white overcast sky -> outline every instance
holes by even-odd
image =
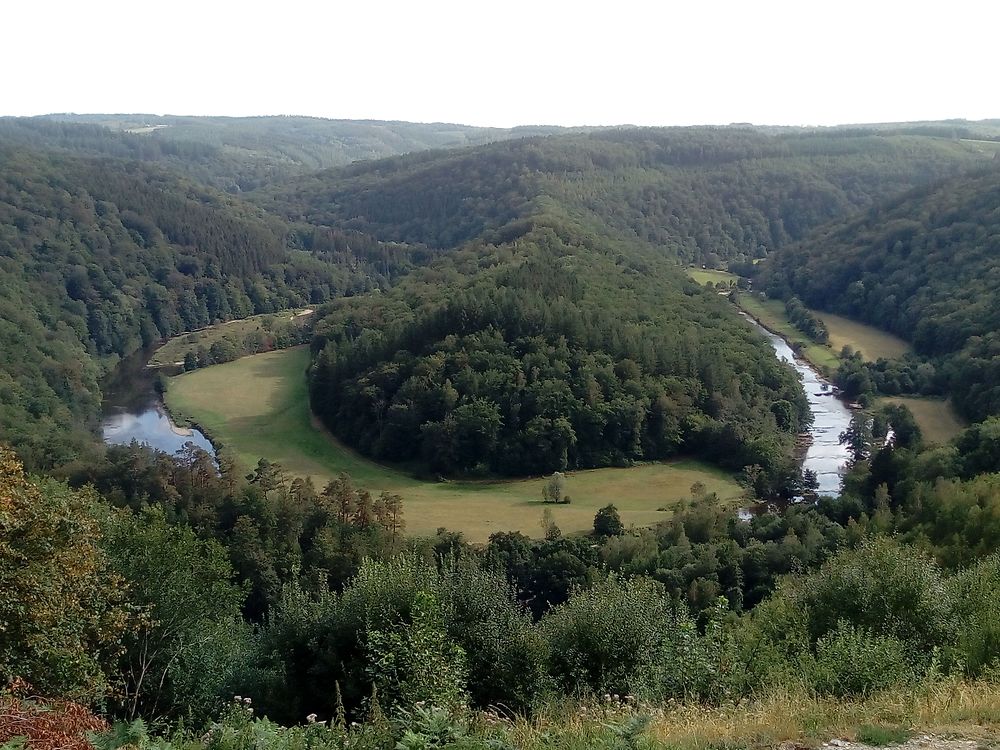
[[[765,124],[825,124],[926,119],[1000,117],[998,46],[1000,1],[888,2],[881,0],[637,1],[480,0],[275,0],[271,2],[216,0],[71,0],[0,0],[0,115],[29,115],[56,112],[133,112],[206,115],[296,114],[338,118],[398,119],[503,126],[522,124],[720,124],[743,121]]]

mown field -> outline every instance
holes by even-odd
[[[914,397],[886,397],[881,399],[879,403],[891,403],[902,404],[909,408],[922,432],[925,441],[933,443],[946,443],[963,430],[966,426],[958,416],[948,401],[941,399]]]
[[[213,343],[225,339],[241,341],[249,334],[262,329],[266,329],[267,321],[307,321],[312,309],[286,310],[271,314],[262,314],[243,319],[239,319],[212,326],[192,332],[180,334],[172,338],[155,351],[149,362],[150,366],[178,365],[183,363],[185,355],[190,351],[196,352],[200,347],[210,348]]]
[[[830,347],[835,353],[839,353],[845,345],[860,353],[866,360],[875,361],[881,357],[890,358],[900,357],[910,352],[911,348],[908,343],[892,334],[832,313],[813,311],[816,316],[820,318],[827,327]]]
[[[727,284],[734,284],[738,281],[738,276],[732,273],[725,271],[710,269],[688,268],[687,273],[696,282],[703,285],[707,283],[716,284],[720,282]]]
[[[739,306],[756,318],[766,327],[780,335],[792,344],[799,347],[803,355],[815,366],[829,373],[838,368],[839,354],[845,345],[862,354],[865,359],[873,361],[881,357],[899,357],[910,351],[909,344],[896,336],[873,327],[837,315],[813,311],[828,328],[830,343],[826,345],[816,343],[789,322],[783,301],[772,299],[762,299],[753,293],[744,293],[739,296]]]
[[[542,510],[549,508],[557,525],[566,533],[590,530],[597,509],[614,502],[626,524],[649,525],[667,516],[660,508],[670,509],[690,496],[691,486],[699,481],[727,503],[738,504],[742,490],[726,473],[702,463],[684,460],[619,469],[613,468],[568,473],[567,492],[573,500],[570,505],[548,505],[541,503],[542,478],[495,481],[422,481],[394,467],[383,466],[358,455],[317,427],[309,414],[304,372],[308,364],[308,349],[301,347],[257,355],[171,378],[165,400],[176,420],[190,419],[202,427],[217,444],[229,449],[245,467],[252,467],[262,456],[279,463],[292,475],[311,476],[319,488],[340,472],[350,473],[357,485],[375,492],[385,490],[402,494],[408,532],[428,535],[440,527],[462,531],[472,541],[483,542],[495,531],[518,530],[535,537],[541,536]]]

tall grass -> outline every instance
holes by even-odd
[[[776,747],[786,742],[816,744],[837,737],[859,740],[872,737],[873,727],[886,727],[886,736],[918,732],[979,737],[1000,729],[1000,683],[989,681],[968,682],[955,679],[932,680],[913,690],[898,689],[854,701],[817,697],[797,688],[779,691],[758,699],[720,707],[681,704],[645,705],[612,697],[604,702],[564,702],[549,704],[533,719],[518,718],[509,723],[508,736],[513,745],[524,748],[559,747],[571,748],[602,747],[616,744],[613,729],[624,726],[632,717],[645,714],[651,717],[641,742],[646,746],[691,750],[732,747]]]

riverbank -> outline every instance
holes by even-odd
[[[783,339],[791,346],[796,354],[822,373],[826,380],[831,382],[841,359],[831,348],[813,342],[791,325],[784,312],[784,304],[777,300],[761,300],[746,292],[738,296],[737,307],[760,326]],[[846,345],[867,359],[877,359],[871,352],[879,352],[878,356],[897,357],[910,352],[909,345],[896,337],[868,326],[836,315],[813,312],[824,321],[830,334],[830,340],[841,348]],[[884,396],[877,399],[878,404],[894,403],[905,406],[911,411],[926,441],[930,443],[946,443],[956,436],[967,426],[946,399],[915,396]]]

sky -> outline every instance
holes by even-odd
[[[956,118],[1000,118],[996,54],[1000,3],[989,0],[935,2],[778,0],[605,1],[519,0],[311,0],[196,0],[90,0],[4,0],[0,20],[0,115],[84,112],[244,116],[288,114],[355,119],[391,119],[509,127],[527,124],[580,125],[788,124],[809,125]]]

